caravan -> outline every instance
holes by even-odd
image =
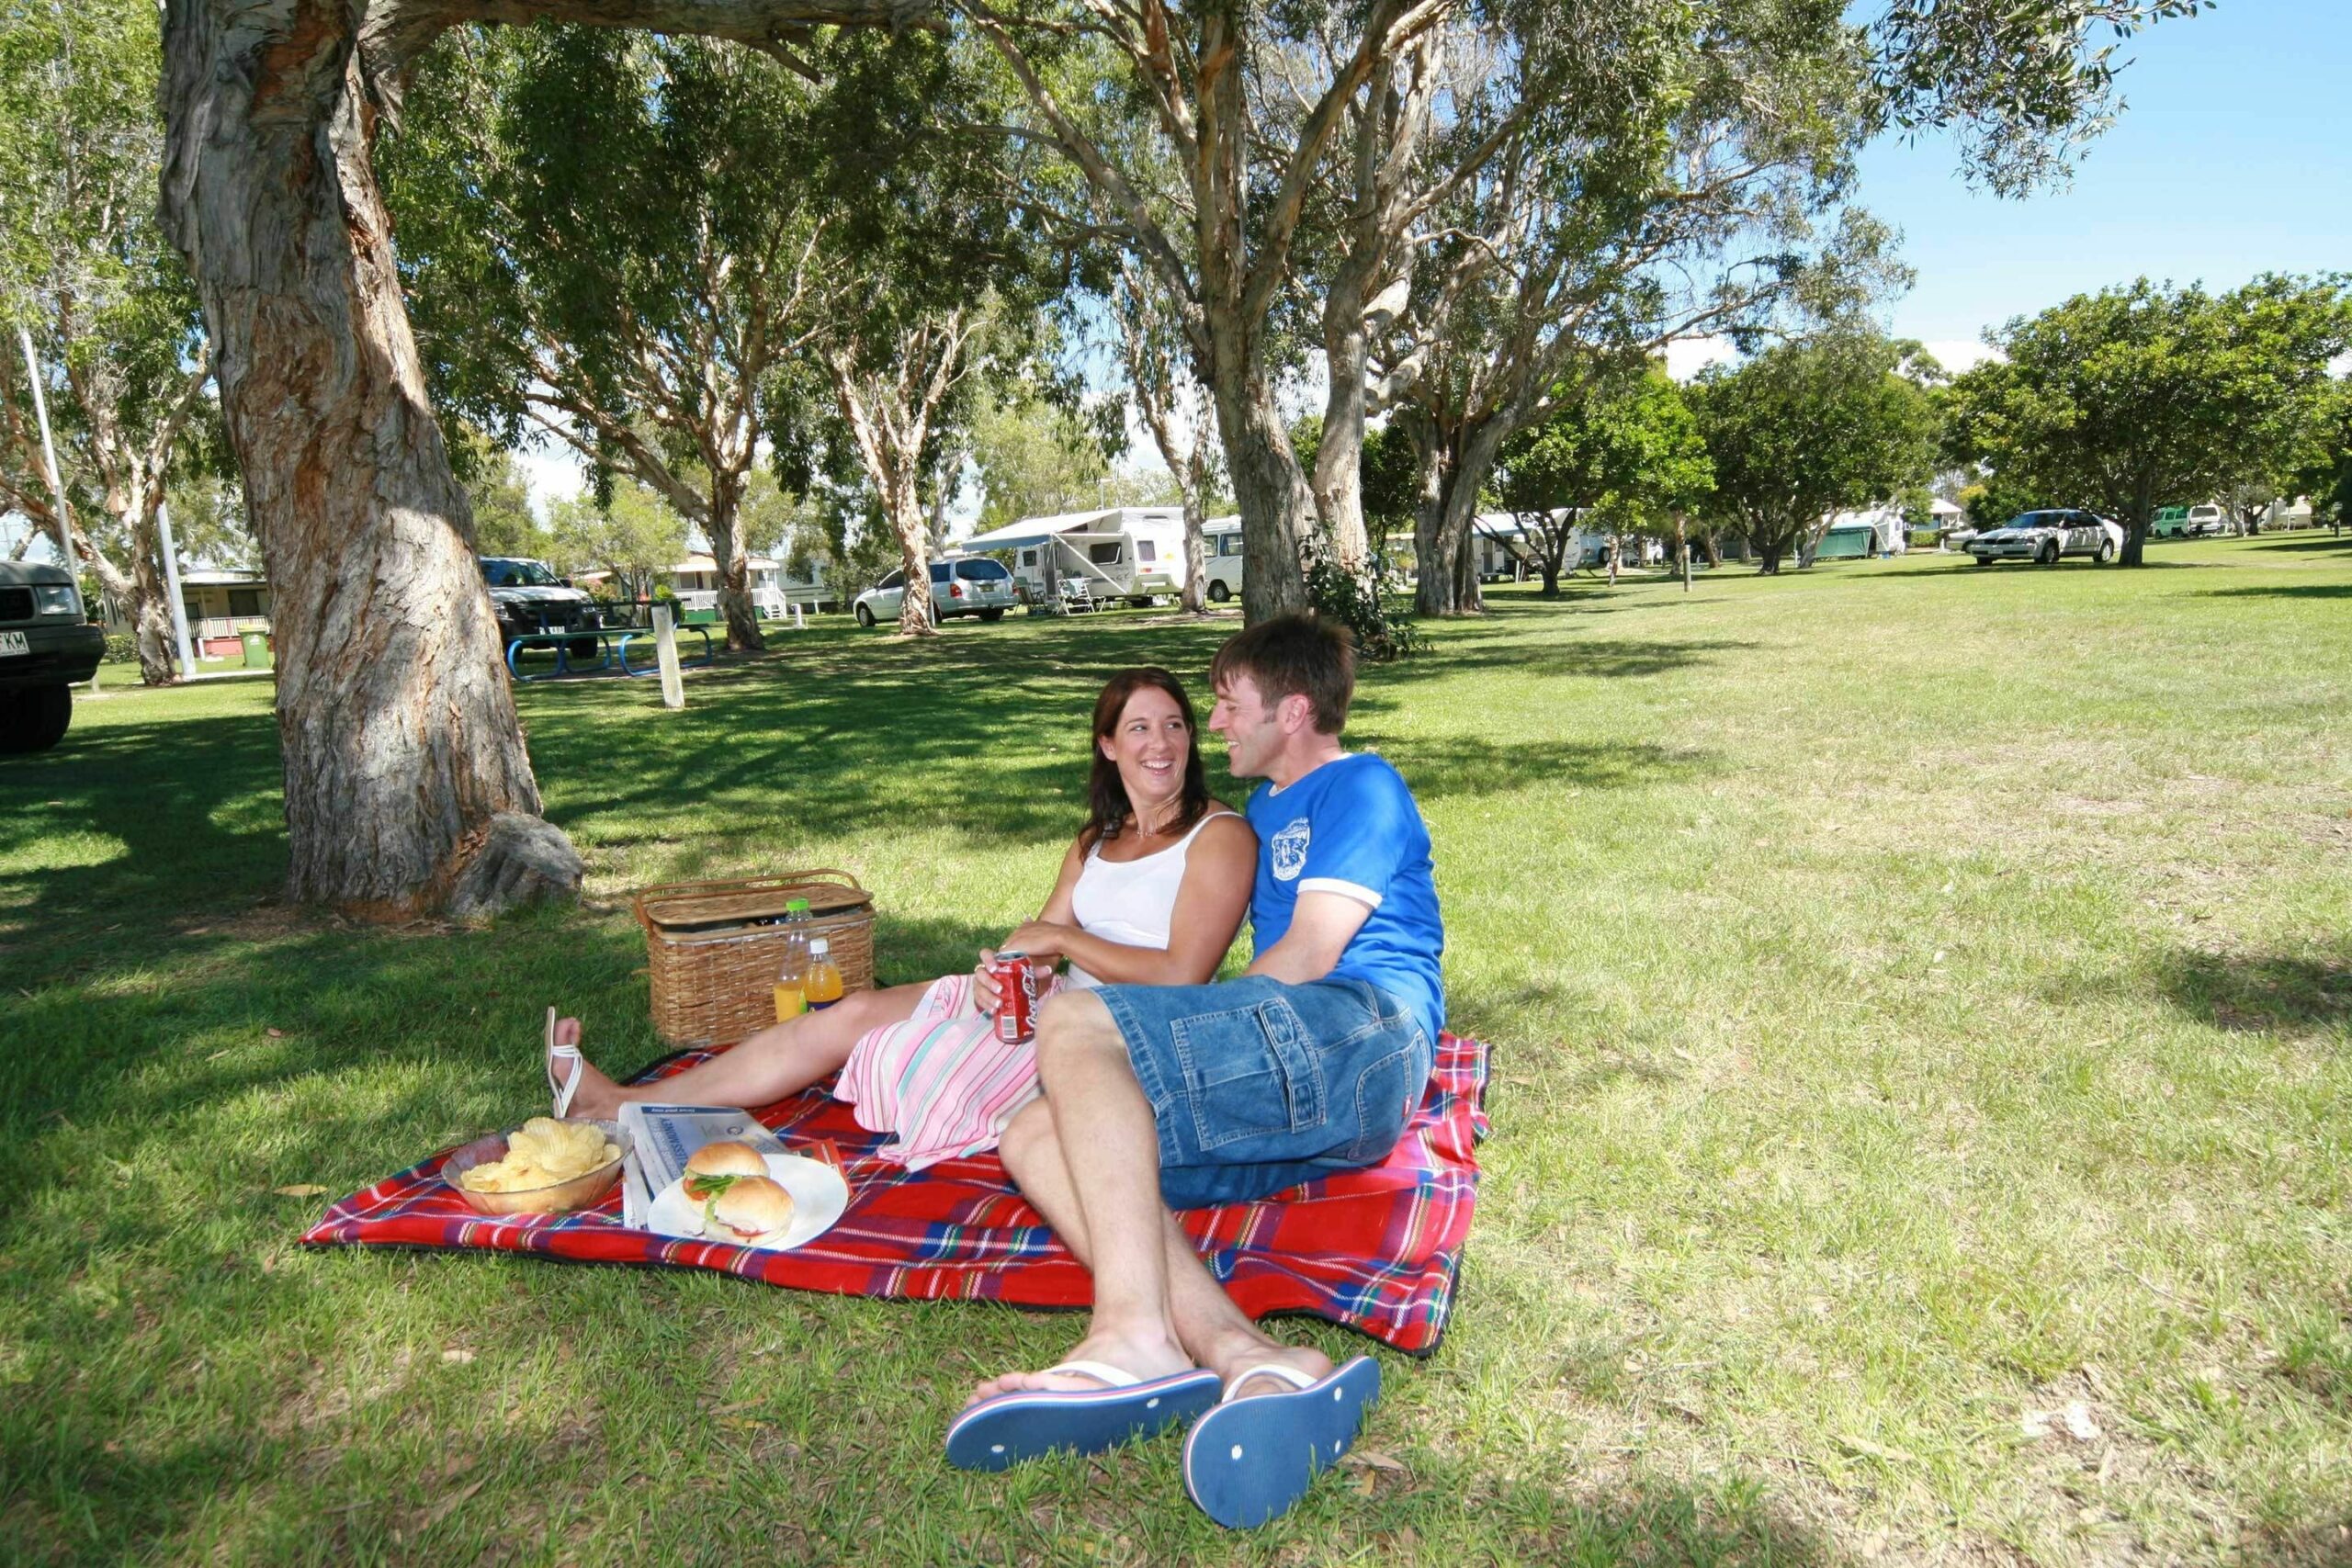
[[[1240,594],[1243,581],[1244,545],[1241,520],[1238,514],[1207,520],[1204,525],[1204,557],[1206,601],[1221,604]]]
[[[1032,603],[1069,608],[1114,598],[1146,606],[1156,597],[1180,595],[1185,581],[1182,513],[1173,507],[1126,507],[1028,519],[957,542],[956,548],[972,552],[1012,551],[1014,575]]]

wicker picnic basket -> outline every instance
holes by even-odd
[[[853,874],[837,870],[817,869],[741,879],[670,884],[647,887],[635,894],[632,908],[647,935],[653,1021],[662,1039],[683,1047],[730,1043],[775,1021],[773,989],[788,932],[780,921],[791,898],[807,898],[812,919],[798,930],[826,939],[848,990],[869,988],[874,982],[872,897]]]

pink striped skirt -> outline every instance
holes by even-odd
[[[926,989],[910,1019],[869,1031],[854,1044],[831,1092],[853,1108],[859,1126],[895,1135],[878,1153],[916,1171],[943,1160],[994,1149],[1009,1119],[1040,1093],[1033,1044],[1006,1044],[995,1036],[994,1019],[977,1009],[972,975],[944,976]],[[1040,1003],[1063,986],[1057,976],[1040,989]]]

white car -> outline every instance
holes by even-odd
[[[1999,560],[2027,560],[2052,566],[2064,556],[2087,556],[2102,565],[2113,562],[2121,551],[2127,535],[2120,525],[2085,510],[2052,509],[2023,513],[1998,527],[1974,536],[1965,547],[1978,566],[1989,566]]]
[[[1000,620],[1017,601],[1012,575],[1001,562],[983,557],[970,557],[929,564],[933,620],[972,615],[989,623]],[[880,622],[897,623],[905,598],[905,573],[895,570],[878,584],[857,596],[852,609],[861,626],[871,628]]]
[[[2222,536],[2230,531],[2229,519],[2222,507],[2213,503],[2200,503],[2188,508],[2183,531],[2188,537]]]

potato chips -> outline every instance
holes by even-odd
[[[608,1142],[602,1128],[585,1122],[564,1122],[535,1117],[509,1136],[507,1153],[502,1159],[480,1165],[463,1174],[460,1184],[474,1192],[522,1192],[551,1186],[577,1178],[621,1157],[619,1146]]]

